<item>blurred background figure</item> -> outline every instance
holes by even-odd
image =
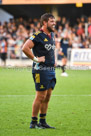
[[[59,43],[59,49],[58,53],[61,57],[62,64],[61,67],[62,71],[61,76],[63,76],[67,77],[69,75],[64,71],[66,71],[67,59],[67,51],[70,46],[71,48],[71,40],[70,40],[68,35],[68,31],[67,31],[65,32],[64,33],[64,34],[62,38]]]
[[[6,38],[2,38],[0,43],[0,47],[1,59],[1,66],[5,67],[6,65],[7,52],[7,39]]]

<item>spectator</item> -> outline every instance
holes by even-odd
[[[11,35],[8,40],[9,50],[10,54],[10,58],[15,59],[16,59],[15,51],[16,41]]]
[[[16,33],[17,37],[20,36],[24,37],[22,38],[27,38],[28,37],[28,33],[24,26],[20,24]]]
[[[66,22],[67,22],[66,17],[62,17],[62,26],[64,29]]]
[[[38,19],[34,19],[28,18],[30,19],[26,20],[21,17],[17,19],[10,19],[9,23],[5,22],[2,24],[0,24],[0,36],[1,38],[3,37],[7,38],[7,43],[9,48],[11,48],[10,57],[14,59],[15,58],[19,58],[19,53],[18,51],[21,47],[25,39],[26,39],[32,35],[35,32],[39,30],[40,30],[40,23]],[[64,35],[65,32],[69,33],[68,34],[69,39],[72,41],[72,47],[75,48],[91,48],[91,16],[87,18],[89,19],[88,20],[85,18],[87,17],[83,16],[80,18],[75,19],[77,20],[76,24],[73,24],[73,26],[68,25],[71,23],[70,21],[68,22],[66,17],[63,17],[59,16],[56,22],[56,27],[55,31],[56,43],[61,40]],[[88,25],[88,38],[85,34],[84,25],[86,21],[87,21]],[[1,40],[0,41],[1,43]]]
[[[83,34],[84,32],[84,30],[82,26],[82,23],[79,23],[77,31],[77,34],[78,36]]]

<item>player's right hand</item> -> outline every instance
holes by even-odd
[[[38,59],[39,64],[41,62],[45,62],[45,56],[41,56],[43,57],[37,57]]]

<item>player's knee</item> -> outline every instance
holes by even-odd
[[[42,102],[44,102],[46,98],[46,96],[45,95],[41,95],[40,100]]]
[[[45,101],[46,96],[45,95],[41,95],[37,97],[37,99],[41,104],[44,100]]]

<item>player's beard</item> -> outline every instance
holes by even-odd
[[[54,30],[50,27],[49,27],[47,23],[47,28],[49,32],[54,32]]]

